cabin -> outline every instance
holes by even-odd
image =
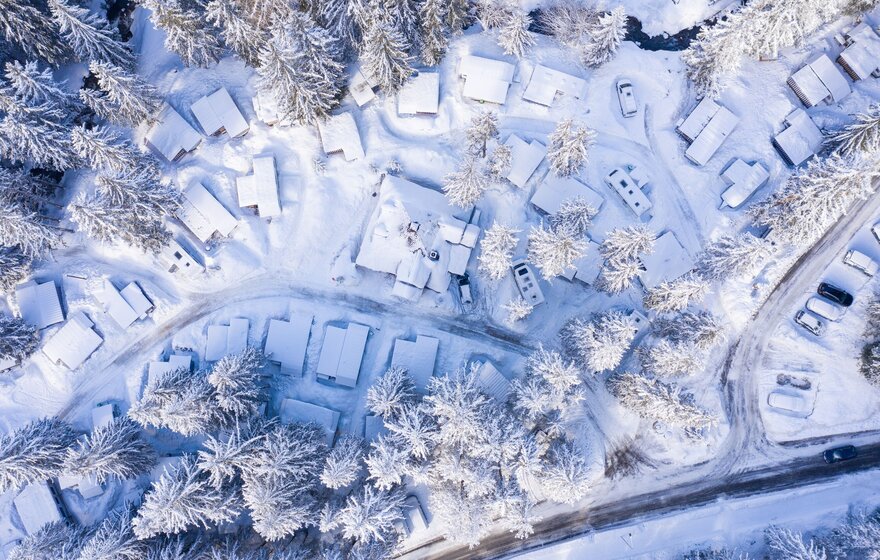
[[[52,363],[63,366],[70,370],[75,370],[87,360],[95,350],[102,345],[103,339],[94,329],[94,324],[84,313],[76,313],[70,317],[64,325],[48,339],[42,350]]]
[[[204,272],[205,268],[196,261],[195,257],[176,240],[171,238],[166,246],[157,254],[157,259],[162,266],[170,273],[174,274],[180,271],[186,275],[193,274],[197,272]]]
[[[63,509],[63,502],[47,481],[40,481],[29,484],[12,500],[26,534],[33,535],[47,525],[65,520],[66,516]]]
[[[170,162],[178,161],[183,155],[196,149],[202,140],[202,136],[171,106],[165,103],[154,123],[145,136],[146,144]]]
[[[352,161],[358,159],[363,159],[365,155],[356,123],[351,113],[347,112],[331,116],[317,124],[323,148],[326,154],[342,153],[346,161]]]
[[[481,363],[475,370],[476,381],[477,385],[484,393],[500,403],[505,403],[511,392],[511,383],[490,361],[486,360]]]
[[[594,285],[601,273],[604,258],[600,251],[600,245],[594,241],[587,239],[587,247],[583,256],[573,262],[572,266],[566,270],[562,277],[571,282],[576,280],[588,285]]]
[[[203,244],[216,234],[225,237],[229,236],[237,225],[237,219],[198,181],[191,185],[184,191],[179,208],[176,213],[177,217]]]
[[[824,138],[821,132],[809,116],[803,109],[797,108],[785,118],[786,128],[774,137],[772,143],[782,158],[791,166],[799,166],[820,151],[824,142]]]
[[[236,184],[239,203],[240,208],[255,208],[260,217],[269,218],[281,215],[281,207],[279,199],[276,167],[273,155],[253,157],[253,174],[236,178]]]
[[[506,178],[519,188],[524,188],[527,182],[543,160],[547,152],[546,147],[541,143],[536,140],[525,141],[515,134],[511,134],[505,143],[511,149],[510,168]]]
[[[534,68],[528,85],[523,94],[524,100],[539,104],[547,107],[551,106],[557,95],[566,95],[578,99],[585,97],[587,85],[584,79],[538,64]]]
[[[849,84],[841,71],[836,68],[830,58],[825,54],[821,54],[788,78],[787,83],[806,108],[810,108],[822,103],[837,103],[851,92]]]
[[[370,328],[364,325],[350,322],[345,328],[327,325],[318,364],[316,370],[317,378],[351,388],[356,386]]]
[[[226,89],[222,88],[196,101],[191,107],[193,114],[207,136],[215,136],[225,133],[234,138],[245,135],[249,130],[249,124]]]
[[[439,339],[418,334],[415,341],[400,339],[395,339],[391,361],[391,367],[397,367],[405,369],[419,392],[426,394],[428,385],[433,376],[439,345]]]
[[[398,116],[423,115],[436,115],[439,107],[440,77],[437,72],[421,72],[408,80],[398,94]]]
[[[54,281],[39,282],[32,280],[15,288],[15,298],[21,319],[32,326],[39,330],[61,322],[65,319],[56,285]]]
[[[642,173],[640,169],[633,167],[625,168],[614,168],[604,179],[607,185],[613,189],[622,199],[634,214],[640,218],[652,208],[652,203],[645,194],[642,189],[648,185],[648,181],[647,176]]]
[[[328,446],[332,446],[336,431],[339,423],[340,413],[334,410],[307,402],[294,399],[286,398],[282,400],[279,411],[279,417],[281,422],[286,424],[293,423],[313,423],[323,428],[326,434],[326,442]]]
[[[249,331],[249,320],[241,318],[234,318],[230,320],[229,325],[210,325],[207,329],[207,338],[205,356],[205,361],[211,362],[216,361],[226,356],[241,353],[247,348],[247,344]]]
[[[690,143],[684,155],[695,164],[700,166],[705,165],[717,151],[738,124],[739,118],[728,110],[707,97],[703,99],[687,117],[678,121],[676,128],[680,135]]]
[[[555,215],[566,201],[578,198],[584,199],[598,212],[604,204],[604,198],[590,187],[571,177],[561,177],[549,173],[539,185],[530,200],[531,204],[541,211],[551,216]]]
[[[839,64],[850,77],[854,81],[866,79],[870,77],[880,77],[880,38],[872,27],[863,22],[850,31],[845,36],[846,47],[836,59]]]
[[[738,158],[722,172],[721,176],[727,187],[721,196],[723,202],[721,208],[727,206],[735,209],[742,205],[751,195],[765,184],[770,176],[767,168],[759,162],[749,164]]]
[[[145,319],[154,307],[135,281],[130,283],[122,290],[118,290],[110,280],[104,278],[101,288],[94,293],[94,297],[103,307],[105,312],[117,326],[124,330],[128,329],[135,321]]]
[[[651,289],[662,283],[674,280],[693,270],[696,264],[672,232],[666,232],[656,239],[652,253],[639,257],[642,270],[639,274],[639,281],[645,289]]]
[[[313,318],[312,314],[297,314],[288,321],[270,319],[268,333],[264,349],[264,354],[269,361],[280,365],[280,372],[289,375],[302,376],[304,364]]]
[[[103,487],[94,476],[79,477],[66,475],[58,476],[57,482],[60,490],[77,490],[84,499],[90,499],[99,496],[103,494]],[[95,407],[92,411],[92,430],[109,426],[113,421],[115,417],[114,406],[108,403]]]
[[[175,371],[182,369],[186,371],[191,371],[192,367],[192,357],[188,355],[171,354],[167,361],[152,361],[148,363],[147,380],[148,385],[158,382],[164,376]]]
[[[358,107],[362,107],[371,101],[376,98],[376,91],[378,88],[378,83],[358,68],[353,72],[348,85],[348,90]]]
[[[462,93],[464,97],[482,102],[487,102],[501,105],[505,103],[508,90],[514,78],[515,66],[509,63],[473,55],[465,55],[460,59],[458,74],[465,81]]]

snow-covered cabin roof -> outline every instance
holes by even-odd
[[[400,367],[406,369],[418,391],[425,393],[429,382],[433,375],[439,344],[439,340],[435,338],[417,334],[416,341],[411,341],[400,339],[395,339],[391,362],[391,367]]]
[[[233,318],[228,325],[209,325],[207,331],[207,337],[205,357],[205,361],[216,361],[228,355],[237,354],[246,349],[249,329],[249,320],[242,318]]]
[[[490,361],[486,360],[482,364],[476,371],[476,378],[477,384],[482,391],[500,403],[505,403],[511,391],[510,382]]]
[[[573,262],[573,266],[566,270],[563,276],[570,281],[577,280],[590,285],[594,284],[599,277],[604,259],[600,251],[600,245],[591,240],[587,240],[587,247],[583,256]]]
[[[103,488],[94,476],[84,476],[80,477],[71,475],[61,475],[56,478],[60,490],[77,490],[84,499],[94,498],[103,494]]]
[[[546,154],[546,147],[535,139],[529,142],[525,141],[515,134],[511,134],[505,142],[511,149],[511,159],[510,170],[507,175],[508,180],[518,187],[523,188],[529,179],[543,160]]]
[[[672,232],[666,232],[656,239],[653,250],[650,254],[641,256],[640,260],[644,270],[638,274],[642,285],[647,289],[653,288],[662,282],[675,280],[693,269],[696,264]]]
[[[95,297],[102,305],[106,314],[122,329],[125,330],[141,317],[135,310],[126,300],[120,292],[110,280],[105,279],[103,283],[102,289],[95,292]]]
[[[172,107],[165,103],[155,122],[146,135],[145,142],[168,161],[174,161],[196,148],[202,140],[202,136]]]
[[[253,174],[236,178],[237,191],[240,207],[256,207],[257,211],[261,217],[273,217],[281,214],[281,207],[278,192],[277,174],[273,155],[253,157]]]
[[[824,142],[824,138],[821,132],[806,112],[798,107],[784,119],[788,126],[773,139],[773,143],[781,155],[790,165],[797,166],[819,152]]]
[[[679,132],[687,138],[691,139],[691,143],[685,152],[685,156],[697,165],[705,165],[735,128],[738,123],[739,118],[725,108],[705,98],[691,114],[678,128]]]
[[[367,340],[370,330],[367,326],[355,323],[349,323],[345,329],[333,326],[327,326],[319,360],[316,370],[318,378],[326,379],[347,387],[355,387],[357,382]]]
[[[120,293],[125,300],[137,314],[139,318],[143,318],[154,309],[154,305],[147,297],[137,282],[131,282],[123,288]]]
[[[586,81],[581,78],[555,70],[539,64],[535,66],[528,85],[523,94],[523,99],[546,106],[551,106],[558,92],[579,99],[585,95],[586,89]]]
[[[639,217],[640,217],[652,207],[652,203],[642,191],[641,187],[645,183],[636,180],[627,171],[622,168],[615,168],[604,178],[607,184],[618,193],[631,210]]]
[[[447,267],[447,271],[451,274],[459,276],[465,276],[467,267],[474,248],[464,245],[458,244],[454,244],[449,247],[449,257]]]
[[[358,67],[352,74],[349,84],[349,91],[358,106],[362,107],[371,101],[376,98],[375,90],[378,85],[375,80],[369,77]]]
[[[93,429],[110,425],[114,419],[114,408],[113,404],[108,403],[96,407],[92,409],[92,425]]]
[[[167,361],[153,361],[148,363],[148,378],[147,383],[152,384],[167,374],[180,369],[191,370],[192,364],[192,357],[188,355],[183,355],[171,354]]]
[[[65,319],[57,289],[54,281],[39,283],[33,280],[16,287],[15,296],[21,317],[24,321],[38,329],[42,329],[61,322]]]
[[[264,353],[269,360],[280,364],[282,372],[291,375],[301,376],[313,319],[312,314],[296,314],[289,322],[275,319],[270,320],[267,338],[264,348]]]
[[[46,481],[30,483],[15,497],[13,501],[25,531],[31,535],[37,532],[46,525],[63,520],[63,516],[58,504]]]
[[[837,61],[853,80],[866,79],[872,76],[877,77],[880,72],[880,39],[874,29],[865,23],[861,23],[848,33],[849,44],[839,56]]]
[[[553,174],[548,174],[537,188],[529,202],[551,216],[557,213],[565,201],[574,199],[579,197],[587,200],[596,211],[600,210],[604,202],[604,198],[590,187],[571,177],[560,177]]]
[[[94,330],[94,324],[84,313],[76,313],[70,317],[66,323],[47,341],[42,350],[45,355],[54,363],[63,365],[72,370],[78,368],[103,343],[103,339]]]
[[[417,496],[411,495],[405,499],[403,512],[408,528],[409,534],[424,532],[428,526],[424,510]]]
[[[317,424],[325,429],[327,437],[326,444],[331,447],[337,429],[340,413],[334,410],[310,403],[294,399],[284,398],[281,403],[279,414],[282,423],[313,423]]]
[[[422,72],[410,78],[398,93],[398,115],[437,114],[439,103],[440,77],[439,73],[433,72]]]
[[[765,166],[759,162],[749,164],[738,158],[721,174],[724,181],[729,186],[721,195],[724,204],[736,209],[769,179],[769,172]]]
[[[824,101],[832,102],[838,102],[852,91],[845,77],[834,65],[829,57],[825,54],[821,54],[787,79],[787,83],[806,107],[812,107]]]
[[[471,99],[499,104],[504,104],[510,84],[513,80],[515,69],[514,65],[506,62],[491,59],[472,55],[466,55],[461,58],[459,66],[459,76],[466,78],[463,90],[463,96]]]
[[[388,429],[385,427],[383,419],[379,415],[367,414],[364,419],[364,438],[368,443],[376,440],[378,436],[387,433]]]
[[[323,121],[319,122],[318,127],[324,151],[327,155],[342,151],[346,161],[364,158],[364,152],[356,123],[351,113],[345,112],[340,114],[331,116]]]
[[[191,106],[191,110],[204,131],[209,137],[225,132],[231,137],[238,137],[248,132],[249,124],[236,105],[226,88],[222,88],[198,100]]]
[[[183,247],[177,240],[172,238],[156,257],[169,273],[174,273],[179,270],[187,274],[191,274],[197,271],[204,271],[204,267],[199,264],[188,250]]]
[[[698,104],[687,117],[681,120],[677,124],[676,129],[687,141],[692,142],[708,124],[721,107],[716,102],[706,96]]]
[[[181,221],[200,241],[205,242],[216,232],[223,237],[228,236],[237,225],[237,219],[198,181],[191,185],[184,191],[180,207],[176,215]]]

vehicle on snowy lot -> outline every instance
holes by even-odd
[[[812,296],[806,303],[806,309],[821,317],[831,321],[838,321],[844,314],[844,308],[838,306],[823,298]]]
[[[780,391],[773,391],[769,393],[767,402],[771,407],[799,414],[804,414],[810,412],[808,403],[805,399],[799,396],[790,394]]]
[[[849,250],[845,255],[843,259],[844,263],[860,271],[868,276],[874,276],[880,267],[877,263],[867,255],[857,250]]]
[[[624,79],[617,81],[616,88],[622,115],[627,118],[637,115],[638,108],[636,100],[634,96],[634,91],[632,83],[629,80]]]
[[[880,243],[880,223],[878,223],[873,226],[872,225],[871,231],[876,240]]]
[[[473,303],[471,288],[468,276],[466,275],[459,277],[458,282],[458,287],[460,299],[461,303],[465,305]]]
[[[830,464],[852,459],[857,456],[857,451],[855,447],[851,445],[847,445],[836,448],[830,449],[823,452],[823,457],[826,463]]]
[[[811,333],[820,337],[824,329],[824,324],[818,318],[804,310],[799,310],[795,317],[795,322]]]
[[[512,268],[515,281],[523,299],[528,303],[534,307],[545,302],[545,300],[541,289],[537,282],[535,274],[529,265],[522,259],[518,259],[513,263]]]
[[[817,293],[822,296],[844,307],[849,307],[853,302],[853,296],[844,290],[829,283],[823,282],[818,286]]]

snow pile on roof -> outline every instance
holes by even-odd
[[[192,357],[188,355],[182,355],[172,354],[167,361],[153,361],[148,363],[148,375],[147,384],[150,384],[158,380],[165,375],[179,369],[191,370],[192,364]]]
[[[172,238],[157,256],[157,260],[165,267],[168,272],[174,273],[180,270],[188,274],[194,273],[197,271],[204,271],[204,267],[200,265],[190,253],[176,240]]]
[[[328,380],[347,387],[355,387],[357,382],[367,340],[370,331],[369,327],[355,323],[349,323],[345,329],[333,326],[327,326],[316,373],[318,378]]]
[[[301,377],[313,318],[312,314],[298,314],[288,322],[274,319],[270,320],[267,338],[264,348],[264,353],[269,360],[280,364],[282,373]]]
[[[246,349],[249,329],[249,320],[241,318],[235,318],[230,320],[230,325],[209,325],[207,331],[207,339],[205,357],[206,361],[216,361],[228,355],[237,354]]]
[[[721,195],[724,204],[736,209],[769,179],[769,172],[765,166],[759,162],[749,164],[738,158],[720,175],[729,187]]]
[[[45,355],[54,363],[63,365],[72,370],[77,368],[103,343],[103,339],[93,330],[94,324],[84,313],[76,313],[47,341],[42,350]]]
[[[483,392],[493,398],[500,403],[505,403],[511,391],[510,382],[492,363],[487,360],[476,370],[476,378],[477,384]]]
[[[523,94],[523,99],[550,107],[558,92],[579,99],[586,94],[586,81],[578,77],[555,70],[539,64],[534,67],[529,84]]]
[[[100,290],[96,291],[95,297],[104,307],[105,312],[121,329],[126,329],[137,320],[145,318],[153,306],[136,283],[130,283],[120,292],[111,281],[105,279]]]
[[[331,446],[333,441],[340,417],[340,413],[334,410],[303,401],[287,398],[282,400],[280,408],[279,415],[282,423],[314,423],[324,428],[327,435],[327,445]]]
[[[429,381],[433,375],[440,340],[432,337],[417,335],[415,342],[396,338],[394,345],[391,361],[391,367],[401,367],[407,371],[415,386],[420,392],[426,392]]]
[[[419,74],[409,79],[398,94],[398,115],[437,114],[439,102],[440,78],[439,73],[433,72],[420,72]]]
[[[169,161],[174,161],[193,150],[200,144],[202,137],[175,109],[166,103],[160,113],[155,122],[146,135],[145,142]]]
[[[513,80],[515,69],[514,65],[504,62],[472,55],[466,55],[461,58],[458,75],[466,79],[463,90],[463,96],[471,99],[499,104],[504,104],[510,84]]]
[[[580,198],[587,200],[594,209],[598,211],[604,203],[604,198],[590,187],[571,177],[560,177],[553,174],[548,174],[537,188],[529,202],[549,215],[553,215],[557,213],[565,201]]]
[[[33,280],[16,287],[15,296],[21,318],[27,323],[38,329],[42,329],[64,321],[64,316],[54,280],[40,283]]]
[[[176,215],[181,221],[200,241],[205,242],[216,232],[223,236],[228,236],[237,225],[237,219],[200,183],[195,183],[184,191],[180,207]]]
[[[328,117],[325,121],[319,122],[318,127],[324,151],[327,155],[342,151],[346,161],[364,158],[364,152],[356,123],[351,113],[347,112]]]
[[[535,139],[527,143],[515,134],[511,134],[505,143],[511,148],[511,167],[507,177],[513,184],[521,188],[525,187],[526,183],[543,160],[546,154],[546,147]]]
[[[273,154],[253,158],[253,174],[236,178],[236,183],[240,208],[256,207],[258,214],[262,217],[273,217],[281,214],[281,209],[278,192],[277,176]]]
[[[575,261],[574,260],[573,266],[567,269],[563,277],[570,281],[575,280],[592,285],[599,277],[604,259],[600,251],[600,245],[591,240],[587,240],[587,247],[583,256]]]
[[[871,76],[879,77],[880,71],[880,38],[870,26],[863,22],[847,34],[848,46],[839,56],[837,61],[850,76],[853,80],[866,79]]]
[[[838,102],[852,91],[845,77],[834,65],[826,54],[822,54],[788,78],[787,83],[806,107],[812,107],[824,101],[831,102]]]
[[[15,506],[25,531],[32,535],[48,524],[61,521],[63,517],[58,505],[49,487],[47,482],[36,482],[26,486],[13,500]]]
[[[777,149],[782,157],[791,165],[797,166],[819,152],[824,142],[823,134],[804,110],[797,108],[784,119],[788,126],[773,139],[773,144]]]
[[[238,137],[248,132],[249,126],[247,121],[238,108],[226,88],[222,88],[202,98],[195,102],[191,107],[192,112],[207,135],[211,136],[219,134],[225,131],[230,137]]]
[[[662,282],[675,280],[693,269],[696,264],[672,232],[666,232],[655,241],[653,250],[650,254],[639,257],[644,270],[638,275],[642,284],[646,289],[653,288]]]
[[[697,106],[688,117],[677,124],[677,129],[680,134],[691,143],[684,155],[697,165],[705,165],[735,128],[739,120],[733,113],[706,97]]]
[[[362,107],[369,102],[376,98],[375,89],[378,85],[373,79],[369,78],[358,68],[352,74],[348,87],[350,93],[358,106]]]

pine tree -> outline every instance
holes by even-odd
[[[587,373],[596,373],[617,368],[636,335],[636,329],[623,313],[616,310],[593,315],[588,322],[578,318],[568,321],[559,333],[566,353]]]
[[[0,362],[10,360],[16,364],[20,363],[30,357],[38,348],[40,339],[38,331],[31,325],[21,319],[0,313]]]
[[[318,3],[318,12],[317,17],[318,21],[340,44],[343,57],[348,60],[361,43],[363,31],[366,26],[367,15],[369,11],[365,0],[329,0]]]
[[[512,160],[512,151],[510,146],[506,144],[501,144],[496,147],[491,156],[489,168],[489,174],[492,180],[500,182],[504,180],[510,172]]]
[[[430,456],[434,448],[434,436],[437,431],[437,427],[423,406],[415,405],[405,405],[399,413],[385,422],[386,428],[395,436],[395,441],[400,442],[400,446],[404,449],[414,458],[418,460],[425,460]]]
[[[469,126],[465,131],[467,142],[467,151],[469,155],[484,158],[486,157],[487,147],[489,141],[498,138],[499,133],[498,128],[498,119],[497,114],[493,111],[482,111],[473,117]]]
[[[581,236],[586,234],[592,224],[592,218],[596,216],[598,212],[586,198],[579,196],[563,201],[558,210],[550,219],[551,225],[555,230],[568,232],[572,235]]]
[[[361,65],[365,74],[371,77],[379,87],[389,95],[398,92],[412,74],[411,59],[409,55],[406,39],[385,17],[374,14],[370,19],[364,33],[363,43],[361,47],[360,56]]]
[[[20,541],[18,545],[9,552],[8,560],[77,560],[87,557],[81,556],[81,550],[88,531],[85,527],[75,526],[65,521],[57,521],[44,526],[34,533],[26,536]]]
[[[429,497],[430,508],[436,521],[442,529],[444,539],[473,548],[477,546],[483,538],[490,533],[491,521],[488,500],[483,497],[470,496],[462,489],[460,485],[448,483],[440,486],[432,491]]]
[[[249,347],[240,353],[223,357],[215,363],[207,377],[207,381],[214,389],[214,397],[220,409],[226,414],[238,417],[244,417],[250,414],[256,414],[260,406],[266,399],[262,370],[264,363],[263,355],[254,347]]]
[[[28,57],[42,58],[51,64],[57,64],[65,57],[65,50],[49,18],[31,4],[14,0],[1,0],[0,5],[0,34],[7,40],[22,49]]]
[[[377,490],[366,484],[359,492],[348,497],[345,505],[339,512],[338,520],[343,537],[362,543],[368,543],[372,541],[384,542],[389,541],[395,542],[400,538],[397,534],[395,525],[403,520],[403,510],[405,494],[400,489],[384,491]]]
[[[564,440],[555,442],[548,451],[546,463],[540,478],[542,488],[549,498],[554,501],[573,505],[585,497],[590,490],[591,474],[583,453],[575,449],[573,444]]]
[[[709,279],[720,281],[731,278],[742,278],[754,275],[774,253],[774,248],[766,239],[758,238],[746,232],[737,236],[725,236],[708,246],[705,253],[700,260],[699,269],[702,275]]]
[[[508,313],[507,321],[512,324],[522,320],[529,316],[533,310],[533,306],[520,297],[509,300],[506,304],[501,307]]]
[[[115,123],[133,126],[151,118],[158,111],[162,104],[162,99],[156,89],[131,73],[118,66],[106,62],[92,61],[88,68],[96,79],[101,92],[85,89],[80,90],[80,99],[100,116]]]
[[[559,230],[542,227],[532,227],[528,237],[528,259],[537,266],[545,279],[550,280],[565,273],[574,263],[578,259],[585,254],[587,247],[586,241],[581,237],[567,230]]]
[[[816,543],[812,540],[805,542],[802,534],[794,531],[776,526],[771,526],[766,531],[765,535],[769,549],[778,555],[777,557],[792,560],[827,560],[827,554],[824,547]]]
[[[532,20],[526,11],[519,9],[514,9],[507,13],[499,26],[498,43],[503,49],[506,54],[522,58],[525,54],[529,47],[533,46],[535,42],[533,35],[529,30]]]
[[[490,400],[477,387],[474,369],[460,369],[453,373],[440,377],[432,377],[429,384],[429,394],[425,400],[439,427],[437,442],[442,445],[456,445],[469,446],[480,440],[485,434],[486,407]]]
[[[139,401],[133,404],[127,415],[143,427],[168,428],[186,436],[207,433],[224,418],[214,399],[213,387],[208,383],[204,372],[191,372],[183,367],[166,374],[148,385]]]
[[[600,251],[605,259],[598,284],[599,288],[610,293],[619,293],[629,288],[633,280],[643,269],[640,257],[651,253],[657,236],[647,226],[633,226],[624,228],[618,228],[610,231],[600,246]]]
[[[247,420],[237,420],[232,428],[220,437],[209,435],[203,445],[203,449],[198,452],[199,469],[208,474],[211,484],[219,488],[236,478],[237,473],[246,469],[251,456],[268,431],[274,427],[274,423],[265,421],[259,417],[253,417]]]
[[[561,44],[582,53],[585,45],[589,44],[591,34],[598,21],[599,15],[594,8],[576,0],[561,0],[541,11],[540,22],[543,28],[548,30]]]
[[[0,222],[0,245],[17,249],[21,254],[30,259],[37,258],[44,255],[50,250],[59,246],[61,242],[55,231],[46,224],[42,216],[33,211],[26,210],[20,206],[14,207],[3,203],[0,207],[0,214],[3,218]]]
[[[585,64],[590,67],[599,67],[612,59],[617,51],[626,34],[627,16],[623,7],[619,6],[599,17],[597,22],[592,27],[589,41],[583,50],[582,55]]]
[[[105,170],[118,173],[131,172],[141,169],[148,175],[158,176],[158,170],[152,158],[147,158],[129,141],[121,138],[114,132],[110,128],[98,125],[90,129],[83,126],[72,128],[71,135],[72,145],[78,156],[96,171]]]
[[[488,176],[480,161],[468,154],[462,162],[458,170],[445,176],[445,182],[442,188],[449,202],[461,208],[468,208],[472,206],[478,201],[489,186]]]
[[[210,0],[205,7],[205,19],[221,30],[221,34],[224,41],[245,63],[252,67],[257,67],[259,63],[259,51],[269,38],[265,30],[256,27],[247,17],[239,2],[235,0]]]
[[[375,5],[373,9],[375,14],[385,19],[404,40],[407,50],[411,52],[419,52],[421,49],[419,29],[419,2],[415,0],[374,0]],[[375,12],[378,8],[382,12]]]
[[[684,342],[693,343],[700,349],[707,350],[724,339],[724,334],[722,326],[709,312],[703,311],[694,312],[687,311],[669,319],[660,318],[653,323],[657,335],[676,343]]]
[[[444,0],[425,0],[420,10],[421,41],[422,45],[421,56],[425,64],[429,66],[435,66],[440,63],[447,49],[448,43],[446,25],[444,21],[444,12],[448,9]]]
[[[135,169],[114,174],[103,172],[98,174],[96,178],[96,190],[99,195],[104,196],[113,204],[135,213],[140,222],[153,222],[160,223],[165,215],[173,213],[179,208],[181,193],[169,184],[163,184],[159,182],[159,176],[157,168],[148,163]]]
[[[866,112],[853,115],[854,121],[832,135],[826,139],[826,144],[830,145],[843,156],[848,156],[863,153],[873,153],[880,152],[880,105],[876,104],[870,106]]]
[[[679,387],[640,375],[629,373],[622,373],[609,379],[607,383],[608,389],[622,404],[644,418],[660,421],[692,431],[697,431],[714,426],[717,422],[717,417],[691,403],[692,395],[684,393]]]
[[[29,276],[31,271],[32,259],[26,255],[17,247],[9,247],[0,245],[0,294],[5,293],[10,293],[15,287]]]
[[[111,477],[123,480],[134,478],[152,468],[156,460],[156,454],[152,447],[140,437],[140,429],[133,421],[127,418],[115,419],[110,425],[96,427],[93,431],[75,445],[67,450],[64,462],[64,471],[71,475],[81,477],[92,477],[100,483]]]
[[[704,351],[691,342],[684,342],[674,343],[664,339],[659,341],[651,347],[639,353],[643,370],[654,375],[665,377],[675,377],[691,375],[698,372],[705,366],[706,356]]]
[[[43,106],[38,108],[20,108],[6,113],[0,121],[0,155],[11,161],[57,171],[63,171],[74,166],[75,160],[69,146],[68,132],[64,126],[54,122],[63,112],[58,109],[49,109]]]
[[[194,11],[186,8],[177,0],[143,0],[143,6],[151,12],[150,19],[157,28],[165,31],[165,49],[179,55],[185,66],[207,67],[219,61],[223,53],[223,49],[218,39],[209,26],[205,25],[200,15]]]
[[[408,405],[416,401],[415,387],[411,378],[405,369],[400,367],[391,367],[369,387],[366,397],[367,408],[372,412],[381,416],[387,420],[397,416]]]
[[[392,436],[381,435],[371,443],[371,450],[365,460],[370,479],[374,486],[382,490],[389,490],[402,483],[404,477],[409,467],[410,454],[399,444],[397,439]]]
[[[363,438],[349,434],[340,437],[327,456],[321,475],[321,481],[326,487],[334,490],[349,486],[359,478],[362,470],[362,465],[365,449]]]
[[[517,235],[520,231],[495,221],[491,227],[485,230],[480,245],[481,251],[478,257],[480,272],[490,279],[497,281],[504,277],[509,271],[512,265],[513,253],[519,242]]]
[[[54,20],[60,31],[61,35],[80,61],[98,60],[108,62],[119,66],[128,67],[133,63],[134,58],[132,54],[122,42],[118,34],[106,20],[79,6],[71,4],[64,0],[49,0],[48,4]]]
[[[71,114],[62,116],[63,122],[73,118],[75,112],[80,106],[75,96],[65,88],[65,82],[57,82],[49,68],[40,69],[37,61],[29,61],[23,64],[18,61],[10,61],[4,65],[4,75],[7,81],[2,88],[2,98],[16,102],[21,106],[32,107],[47,106],[51,108],[68,110]]]
[[[477,17],[484,29],[495,29],[501,26],[505,21],[509,20],[514,12],[514,7],[506,0],[477,0]]]
[[[76,440],[76,434],[68,424],[53,417],[33,421],[0,437],[0,491],[4,492],[12,488],[16,489],[28,484],[47,480],[61,475],[65,450]]]
[[[446,5],[445,23],[450,32],[455,35],[459,35],[471,24],[473,17],[470,0],[449,0]]]
[[[702,302],[709,290],[709,285],[703,278],[690,274],[675,280],[662,282],[653,288],[649,289],[643,300],[645,307],[660,313],[682,311],[692,304]]]
[[[739,13],[735,12],[718,19],[715,25],[703,27],[696,39],[682,54],[682,60],[687,66],[687,73],[699,95],[711,98],[717,98],[732,78],[736,76],[741,68],[745,49],[744,41],[748,39],[749,33],[746,32],[747,22]]]
[[[595,142],[596,132],[581,123],[577,123],[572,119],[564,119],[558,123],[556,128],[550,136],[550,145],[547,156],[552,171],[559,176],[569,176],[578,172],[588,161],[589,150]]]
[[[108,516],[100,522],[95,530],[86,538],[79,556],[79,560],[124,560],[142,558],[147,558],[148,543],[136,538],[131,523],[134,512],[131,508],[126,507],[111,512]]]
[[[103,243],[111,244],[121,242],[129,244],[150,253],[156,253],[166,246],[171,236],[159,217],[142,217],[130,208],[116,206],[108,196],[99,194],[91,197],[81,195],[70,204],[68,208],[70,218],[85,235]]]

